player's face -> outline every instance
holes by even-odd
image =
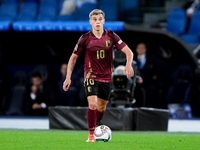
[[[67,72],[67,64],[62,64],[61,69],[62,70],[60,70],[62,75],[65,76],[66,76]]]
[[[146,48],[145,44],[141,43],[137,45],[136,50],[136,51],[138,55],[142,55],[142,54],[146,53]]]
[[[99,15],[92,15],[91,19],[90,20],[90,24],[91,24],[93,29],[97,31],[102,30],[103,29],[103,25],[105,21],[105,20],[102,14],[97,14]]]

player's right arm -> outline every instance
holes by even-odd
[[[66,78],[63,84],[63,89],[64,91],[68,91],[69,88],[71,84],[71,76],[75,65],[78,57],[79,56],[73,53],[70,58],[68,64],[67,73]]]

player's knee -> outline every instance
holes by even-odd
[[[95,96],[89,96],[88,99],[88,104],[90,109],[95,110],[97,107],[97,101]]]
[[[90,102],[89,107],[91,110],[96,110],[97,106],[95,103],[91,103]]]
[[[95,110],[97,107],[97,102],[95,101],[89,101],[89,108],[93,110]]]

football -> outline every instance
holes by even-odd
[[[95,140],[98,142],[109,142],[111,140],[112,136],[112,132],[110,128],[108,126],[104,125],[99,125],[101,126],[96,127],[94,133]]]

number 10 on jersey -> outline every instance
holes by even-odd
[[[97,59],[101,59],[105,58],[105,50],[97,50]]]

